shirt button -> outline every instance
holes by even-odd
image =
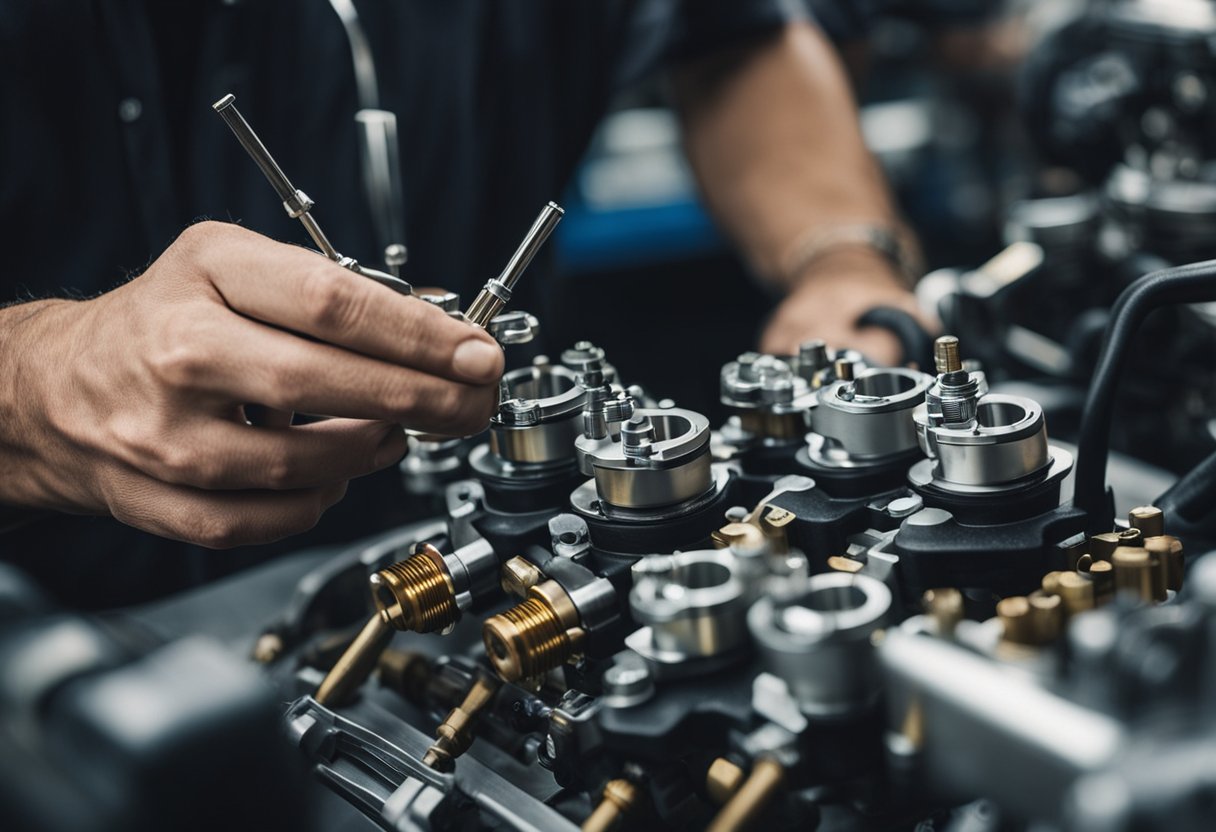
[[[132,123],[138,120],[142,113],[142,102],[137,98],[133,97],[124,98],[119,104],[118,114],[121,121],[128,124]]]

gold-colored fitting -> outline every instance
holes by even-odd
[[[726,803],[738,790],[745,779],[745,774],[741,767],[720,756],[712,762],[707,772],[706,779],[706,791],[712,802],[720,806]]]
[[[1094,585],[1095,603],[1100,606],[1113,598],[1115,586],[1114,579],[1114,566],[1110,561],[1100,560],[1095,560],[1090,565],[1088,573]]]
[[[488,656],[500,677],[509,682],[538,677],[559,666],[575,654],[584,634],[577,610],[567,594],[555,581],[547,580],[530,588],[526,600],[510,609],[487,619],[483,626],[483,638]]]
[[[637,787],[626,779],[613,779],[605,785],[600,802],[580,827],[583,832],[610,832],[618,827],[623,819],[635,806],[639,797]]]
[[[1154,601],[1154,580],[1151,555],[1147,549],[1141,547],[1121,546],[1114,551],[1111,561],[1114,567],[1114,580],[1116,593],[1129,594],[1144,602]]]
[[[256,641],[252,653],[252,657],[255,662],[262,664],[270,664],[277,660],[282,654],[285,648],[282,636],[275,632],[264,632]]]
[[[528,589],[538,584],[545,578],[537,567],[524,558],[517,556],[508,560],[502,567],[500,578],[500,584],[505,593],[521,598],[526,597]]]
[[[1084,611],[1093,609],[1096,603],[1094,582],[1092,578],[1075,572],[1064,572],[1059,574],[1056,583],[1056,592],[1060,597],[1067,615],[1072,616]]]
[[[711,534],[712,543],[716,549],[728,549],[735,546],[748,550],[762,549],[766,544],[766,538],[758,526],[745,522],[733,522],[725,525]]]
[[[1089,553],[1094,561],[1109,561],[1115,551],[1122,543],[1119,534],[1115,532],[1109,532],[1092,536],[1090,540]]]
[[[849,358],[843,357],[835,360],[834,367],[836,378],[841,381],[849,381],[854,380],[856,369],[856,362]]]
[[[314,695],[317,702],[325,706],[340,705],[346,702],[364,682],[375,667],[380,656],[392,638],[393,630],[383,614],[379,612],[371,618],[334,665],[323,680]]]
[[[1046,573],[1041,581],[1041,587],[1042,591],[1048,594],[1058,594],[1059,582],[1059,578],[1063,573],[1059,571],[1054,571]]]
[[[431,659],[425,654],[413,651],[386,649],[378,659],[377,670],[382,685],[396,692],[408,701],[419,706],[425,705],[427,684],[431,681],[434,669]]]
[[[934,358],[936,373],[943,374],[961,371],[962,367],[958,337],[948,335],[937,338],[934,344]]]
[[[864,568],[865,564],[859,560],[845,556],[832,556],[827,559],[827,564],[828,568],[834,571],[852,574],[858,573]]]
[[[1185,565],[1182,542],[1174,536],[1164,534],[1148,537],[1144,541],[1144,547],[1149,551],[1151,555],[1164,565],[1165,584],[1167,589],[1177,591],[1182,588]]]
[[[441,553],[431,544],[421,544],[413,556],[374,573],[370,579],[375,604],[395,629],[425,633],[445,630],[454,625],[459,616],[454,587]]]
[[[739,832],[746,829],[756,821],[784,783],[785,772],[781,764],[771,757],[764,757],[756,761],[747,779],[717,814],[707,828],[707,832]]]
[[[1164,535],[1164,515],[1161,509],[1154,506],[1138,506],[1129,510],[1129,526],[1140,530],[1145,538]]]
[[[492,700],[500,685],[499,681],[485,677],[478,677],[459,706],[451,710],[436,730],[436,740],[428,749],[421,761],[430,768],[445,772],[453,770],[457,758],[467,751],[474,739],[473,727],[478,715]]]
[[[789,439],[800,438],[806,434],[806,424],[804,415],[800,412],[784,413],[773,413],[762,409],[744,410],[739,413],[740,427],[746,432],[758,437],[776,439]]]
[[[927,590],[922,597],[922,603],[925,613],[932,617],[935,622],[938,636],[945,638],[952,637],[958,624],[964,617],[964,602],[962,593],[956,588],[939,588]]]
[[[368,578],[377,611],[328,673],[314,696],[322,704],[342,704],[367,679],[391,639],[393,630],[409,630],[424,633],[446,630],[454,625],[459,615],[454,588],[440,552],[431,544],[421,544],[413,556],[376,572]]]
[[[1027,646],[1040,646],[1048,643],[1059,635],[1062,624],[1062,602],[1060,597],[1037,591],[1026,597],[1016,596],[1003,599],[997,605],[996,611],[1004,627],[1004,640],[1012,643]]]

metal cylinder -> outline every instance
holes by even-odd
[[[918,407],[914,417],[918,426],[922,448],[934,461],[934,479],[944,486],[982,487],[1003,485],[1021,480],[1046,468],[1052,462],[1048,450],[1046,427],[1041,406],[1026,397],[990,394],[979,398],[974,421],[958,424],[934,424],[926,408]]]
[[[703,495],[714,487],[709,449],[710,431],[708,419],[690,410],[670,409],[636,409],[622,428],[619,441],[589,440],[585,435],[576,442],[585,466],[591,469],[599,499],[612,506],[629,509],[650,508],[677,504]]]
[[[502,400],[490,426],[490,447],[495,456],[510,463],[543,464],[573,459],[575,441],[581,433],[583,408],[587,397],[586,391],[576,382],[576,374],[566,367],[544,363],[515,370],[505,374],[502,380]]]
[[[736,574],[736,559],[729,551],[707,550],[644,558],[633,566],[634,585],[629,597],[630,607],[637,622],[650,628],[652,649],[658,655],[666,654],[677,659],[713,656],[738,648],[747,641],[746,608],[746,587]]]
[[[828,465],[873,461],[913,450],[918,445],[917,429],[912,417],[913,410],[923,402],[932,377],[916,371],[900,368],[863,370],[855,379],[835,382],[819,392],[819,403],[812,416],[812,430],[826,440],[811,456],[817,462]]]
[[[878,691],[877,673],[870,638],[884,621],[893,600],[889,588],[879,580],[859,574],[827,573],[810,577],[800,592],[782,599],[762,598],[753,605],[748,615],[749,628],[768,669],[786,682],[803,712],[814,715],[833,715],[852,711],[872,703]]]

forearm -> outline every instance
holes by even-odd
[[[855,106],[843,70],[829,43],[810,24],[798,23],[761,44],[678,68],[674,77],[676,100],[684,122],[686,150],[710,210],[740,247],[757,275],[783,289],[800,278],[784,261],[809,230],[855,224],[894,225],[896,216],[882,174],[862,141]],[[875,267],[893,271],[887,263]]]

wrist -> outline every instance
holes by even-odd
[[[921,270],[919,249],[910,233],[896,224],[877,222],[858,222],[811,226],[789,246],[781,258],[781,279],[789,286],[794,286],[813,276],[845,270],[855,273],[869,273],[885,276],[905,289],[910,287]]]
[[[60,312],[78,306],[79,302],[66,300],[43,300],[0,308],[0,471],[0,504],[31,509],[68,507],[71,503],[62,497],[54,483],[63,476],[56,472],[48,411],[48,385],[56,372],[64,372],[63,359],[58,348],[65,325]],[[16,519],[5,512],[4,521]]]

